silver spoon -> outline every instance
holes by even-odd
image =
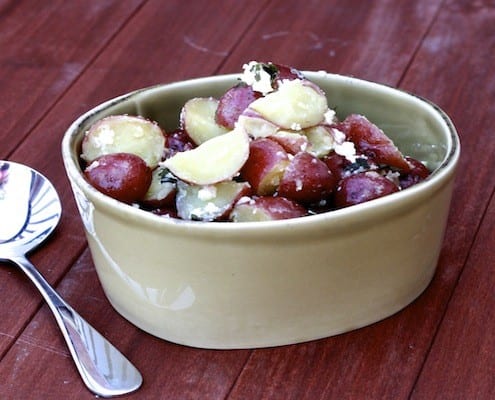
[[[129,393],[139,388],[142,382],[142,378],[139,372],[121,353],[90,325],[69,305],[61,298],[26,257],[28,253],[43,242],[58,224],[61,214],[61,206],[59,198],[52,184],[42,175],[30,168],[14,162],[0,161],[0,262],[10,262],[21,268],[40,291],[53,313],[66,341],[68,347],[83,381],[91,392],[99,396],[108,397]]]

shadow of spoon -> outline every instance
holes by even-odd
[[[111,344],[79,315],[71,306],[67,304],[47,282],[26,256],[31,251],[43,242],[57,226],[61,216],[61,203],[53,185],[42,175],[27,166],[8,161],[0,161],[0,262],[9,262],[21,268],[39,290],[52,311],[66,341],[68,347],[83,381],[91,392],[102,397],[110,397],[131,392],[139,388],[142,383],[142,377],[138,370]]]

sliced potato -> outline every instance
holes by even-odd
[[[227,133],[228,129],[220,125],[216,121],[216,113],[219,102],[216,98],[192,98],[184,104],[181,113],[181,123],[184,130],[197,146],[212,138]]]
[[[163,166],[167,168],[176,176],[183,181],[199,185],[208,185],[213,184],[230,179],[237,174],[249,156],[249,137],[243,129],[237,128],[229,132],[211,139],[203,143],[194,149],[178,153],[163,162]]]
[[[284,129],[299,130],[317,125],[324,120],[324,116],[328,109],[328,105],[326,97],[322,91],[313,85],[304,80],[297,79],[282,81],[277,91],[268,94],[264,97],[258,99],[251,103],[249,108],[255,111],[272,123]]]
[[[165,140],[164,134],[160,127],[155,123],[141,117],[125,115],[117,115],[104,118],[93,124],[86,133],[82,143],[82,158],[89,163],[103,155],[117,153],[128,153],[136,155],[142,158],[146,163],[149,168],[154,169],[163,156]]]

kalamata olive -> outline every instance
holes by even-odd
[[[101,156],[88,165],[84,172],[87,180],[97,189],[108,196],[126,203],[132,203],[141,200],[146,193],[150,185],[152,177],[151,169],[147,166],[145,161],[138,156],[128,153],[113,153]]]

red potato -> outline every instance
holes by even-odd
[[[85,133],[82,143],[82,152],[81,157],[88,163],[90,163],[102,155],[114,153],[132,153],[142,158],[151,169],[155,168],[161,160],[163,156],[165,139],[163,130],[154,122],[139,116],[121,115],[111,115],[100,120],[93,124]]]
[[[327,98],[318,86],[310,83],[309,81],[296,79],[296,80],[283,80],[277,90],[269,93],[265,96],[258,99],[250,104],[249,109],[256,112],[268,121],[282,129],[291,130],[300,130],[320,124],[325,120],[325,114],[328,110]]]
[[[230,219],[235,222],[246,222],[278,220],[301,217],[307,215],[307,210],[302,206],[295,202],[283,197],[275,197],[268,196],[264,197],[258,197],[237,203],[232,211],[230,215]]]
[[[344,157],[332,151],[329,155],[325,156],[322,160],[332,172],[338,181],[342,180],[346,176],[356,173],[363,172],[370,170],[375,170],[379,169],[378,165],[377,165],[362,157],[358,157],[355,162],[351,162]]]
[[[308,151],[309,152],[319,158],[321,158],[329,154],[333,150],[335,143],[329,127],[322,125],[316,125],[318,126],[311,127],[304,130],[304,134],[309,142]]]
[[[340,181],[345,175],[346,170],[344,169],[351,163],[345,157],[334,152],[333,152],[323,158],[322,160],[327,166],[335,177],[337,181]]]
[[[414,185],[422,181],[427,178],[430,174],[430,172],[424,164],[417,160],[411,157],[406,156],[405,158],[411,166],[410,172],[406,173],[402,173],[399,178],[401,188],[404,189]]]
[[[250,143],[249,156],[247,160],[240,171],[240,177],[251,185],[255,194],[262,196],[274,194],[277,189],[282,175],[289,162],[289,158],[287,153],[282,146],[272,140],[265,138],[255,139]]]
[[[374,171],[365,172],[354,174],[344,178],[340,183],[334,195],[334,203],[337,208],[341,208],[366,202],[399,191],[399,187],[390,180]]]
[[[277,69],[274,80],[277,85],[280,81],[285,80],[304,79],[304,75],[298,70],[295,68],[290,67],[282,64],[278,64],[274,63],[275,64],[271,64]]]
[[[187,220],[208,221],[223,220],[227,219],[234,205],[240,198],[251,194],[251,189],[248,183],[244,182],[226,181],[212,185],[204,186],[190,185],[183,182],[178,182],[178,190],[176,198],[176,203],[177,215],[181,218]]]
[[[294,155],[302,151],[306,151],[310,148],[310,143],[307,136],[297,132],[293,132],[289,131],[280,130],[275,133],[269,136],[270,139],[278,143],[290,154]]]
[[[240,115],[236,126],[241,128],[245,130],[248,134],[253,139],[270,137],[278,132],[280,128],[275,124],[267,120],[262,116],[258,113],[248,108]]]
[[[165,136],[165,158],[168,158],[174,155],[175,153],[190,150],[196,147],[196,146],[192,140],[183,129],[178,129]]]
[[[200,145],[205,142],[213,138],[224,134],[228,131],[225,127],[220,125],[216,122],[215,117],[219,102],[217,99],[210,97],[205,98],[201,97],[197,97],[187,101],[182,108],[180,117],[181,127],[196,145]]]
[[[99,157],[87,166],[84,172],[86,179],[97,189],[108,196],[126,203],[133,203],[141,200],[145,195],[151,183],[152,178],[152,174],[151,170],[143,159],[136,155],[128,153],[113,153]]]
[[[405,158],[392,141],[382,130],[362,115],[352,114],[336,127],[346,135],[347,140],[353,142],[359,154],[363,154],[378,164],[385,164],[407,172],[412,168]]]
[[[164,208],[174,206],[175,202],[176,187],[177,179],[166,169],[162,167],[159,167],[152,171],[152,179],[149,187],[141,202],[146,208]]]
[[[177,153],[163,162],[162,166],[168,169],[179,179],[186,182],[199,185],[209,185],[230,179],[237,175],[248,158],[250,144],[248,134],[242,129],[236,127],[236,129],[208,140],[192,150]]]
[[[310,204],[319,203],[326,200],[334,190],[337,184],[337,180],[325,163],[310,153],[304,152],[299,152],[291,161],[285,170],[279,185],[278,195],[293,200],[302,204]]]
[[[235,125],[243,111],[246,110],[249,104],[261,96],[259,92],[254,91],[251,86],[242,83],[233,87],[223,94],[219,101],[215,116],[215,119],[218,124],[230,129],[234,129]]]

